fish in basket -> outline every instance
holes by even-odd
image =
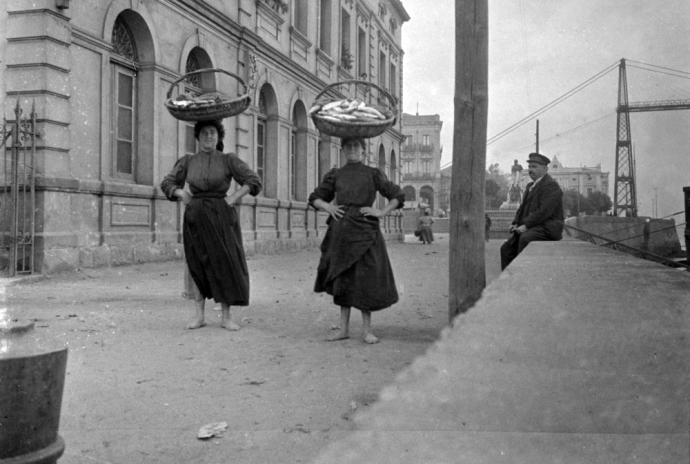
[[[365,98],[348,97],[327,101],[323,97],[328,87],[318,95],[316,101],[309,111],[315,126],[322,132],[335,137],[360,137],[367,138],[379,135],[395,123],[395,99],[386,92],[374,85],[365,81],[347,81],[331,85],[337,85],[350,83],[363,84],[367,86],[374,86],[389,98],[389,106],[368,104]]]
[[[204,68],[185,74],[171,84],[166,97],[165,106],[171,115],[177,119],[186,121],[217,120],[236,115],[246,110],[249,106],[251,99],[247,93],[247,86],[241,78],[225,70],[212,68]],[[208,72],[220,72],[229,75],[237,80],[243,89],[241,95],[233,97],[221,92],[213,90],[196,95],[184,93],[172,98],[172,92],[177,84],[191,75]]]

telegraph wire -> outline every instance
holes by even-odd
[[[554,135],[540,140],[540,143],[550,141],[563,136],[567,135],[585,127],[598,122],[605,119],[616,115],[616,110],[612,110],[600,116],[593,119],[588,120],[578,125],[556,133]],[[515,149],[515,150],[519,151],[534,145],[534,142],[529,144]]]
[[[617,61],[597,73],[562,95],[553,100],[549,103],[518,121],[507,128],[494,135],[487,140],[487,145],[491,144],[502,138],[550,109],[564,101],[568,98],[587,87],[618,67],[619,62]]]

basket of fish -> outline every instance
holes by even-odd
[[[171,115],[177,119],[185,121],[216,120],[236,115],[246,110],[249,106],[251,99],[247,91],[247,86],[239,76],[224,70],[215,68],[203,68],[185,74],[171,84],[166,97],[165,106]],[[188,93],[183,93],[174,98],[171,96],[174,89],[180,82],[195,74],[200,74],[209,72],[215,72],[227,74],[237,80],[241,88],[240,95],[234,97],[218,91],[206,91],[196,95]]]
[[[324,88],[317,96],[313,105],[309,111],[310,116],[318,130],[328,135],[338,137],[355,137],[368,138],[378,136],[395,124],[397,111],[397,100],[385,90],[370,82],[358,80],[349,80],[334,83]]]

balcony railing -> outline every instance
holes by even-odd
[[[402,152],[411,152],[432,153],[434,150],[434,144],[418,144],[413,143],[407,144],[402,146]]]
[[[432,180],[435,178],[434,174],[430,173],[416,172],[412,172],[414,173],[403,173],[402,176],[403,180]]]

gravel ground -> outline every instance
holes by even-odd
[[[344,436],[353,428],[351,417],[376,401],[379,389],[392,382],[397,374],[430,347],[447,324],[448,236],[438,235],[435,244],[424,246],[410,238],[404,243],[389,243],[389,251],[401,297],[395,306],[373,314],[373,327],[382,343],[367,346],[360,340],[361,319],[359,311],[352,310],[351,339],[327,343],[324,338],[338,322],[339,312],[327,295],[313,294],[312,287],[319,252],[312,250],[250,257],[248,261],[252,286],[250,307],[233,309],[243,328],[235,333],[219,328],[220,312],[208,309],[208,326],[191,332],[183,329],[194,305],[181,297],[184,264],[180,261],[81,271],[6,284],[6,303],[15,315],[36,320],[36,329],[68,344],[69,351],[60,427],[67,448],[59,464],[124,463],[308,463],[327,444]],[[499,275],[498,240],[487,244],[487,281]],[[229,425],[223,434],[203,441],[196,437],[201,426],[223,421]]]

